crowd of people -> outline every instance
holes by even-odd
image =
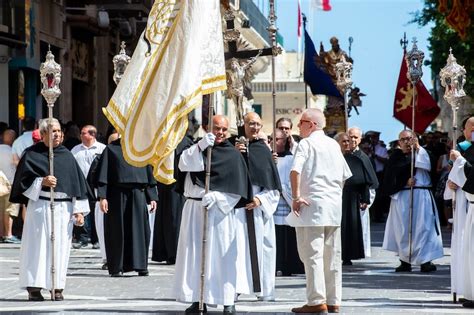
[[[258,114],[251,112],[244,115],[243,135],[228,137],[229,122],[225,116],[217,115],[212,118],[212,128],[196,141],[186,135],[175,151],[175,183],[166,185],[156,182],[151,166],[133,166],[128,163],[122,153],[120,136],[113,129],[103,138],[92,125],[61,124],[55,119],[50,126],[46,120],[23,119],[23,134],[17,138],[15,131],[2,124],[0,151],[0,183],[8,190],[0,196],[2,242],[21,243],[20,262],[20,285],[27,290],[29,301],[43,301],[42,290],[54,289],[54,299],[62,301],[70,250],[89,246],[100,251],[103,262],[102,268],[112,277],[120,277],[127,272],[137,272],[138,276],[148,276],[149,260],[175,265],[175,299],[190,304],[185,313],[195,313],[209,305],[224,305],[224,314],[235,314],[235,302],[240,294],[254,294],[259,301],[273,301],[275,296],[275,277],[306,274],[306,304],[291,310],[296,313],[340,312],[343,267],[371,255],[370,222],[386,222],[383,248],[396,254],[401,262],[394,272],[411,272],[414,265],[423,273],[435,272],[437,268],[433,261],[443,256],[441,227],[453,228],[451,269],[452,292],[465,297],[464,307],[474,307],[474,274],[468,269],[474,261],[472,215],[474,150],[471,145],[474,117],[463,122],[464,133],[453,150],[446,133],[430,132],[419,136],[408,130],[403,130],[389,148],[380,140],[380,133],[353,127],[330,138],[324,133],[325,115],[315,108],[304,111],[298,123],[299,136],[294,135],[292,120],[284,117],[277,121],[274,135],[263,135],[262,121]],[[55,255],[56,275],[51,278],[50,203],[54,196]],[[54,152],[54,175],[49,172],[48,153],[51,144]],[[202,280],[204,284],[203,306],[199,304]],[[206,169],[211,168],[209,184],[206,188]],[[455,210],[450,206],[455,198]]]

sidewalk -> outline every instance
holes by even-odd
[[[122,278],[112,278],[100,268],[102,264],[98,250],[87,248],[72,250],[68,274],[67,286],[64,293],[66,301],[58,302],[27,302],[27,292],[18,288],[18,267],[19,245],[11,244],[0,244],[0,312],[30,312],[57,312],[73,314],[91,314],[104,312],[121,313],[183,313],[187,305],[176,302],[173,295],[173,278],[174,266],[150,263],[150,277],[139,277],[134,273]],[[450,232],[444,231],[443,236],[446,256],[435,262],[438,268],[437,272],[429,274],[421,274],[418,267],[411,273],[395,273],[393,269],[399,264],[397,257],[381,249],[384,224],[372,224],[372,257],[359,261],[354,261],[354,266],[343,266],[343,300],[341,313],[360,314],[422,313],[429,314],[471,314],[472,310],[465,309],[459,304],[453,304],[450,292],[449,250]],[[253,296],[242,296],[236,304],[237,313],[289,313],[292,307],[301,306],[305,301],[305,279],[301,276],[276,278],[276,302],[259,302]],[[209,308],[210,313],[222,312],[221,308]],[[46,291],[42,294],[47,297]]]

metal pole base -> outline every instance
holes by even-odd
[[[456,304],[457,302],[457,294],[455,293],[452,294],[453,298],[453,303]]]

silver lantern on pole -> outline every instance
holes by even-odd
[[[54,164],[53,141],[52,130],[53,108],[55,102],[61,93],[59,86],[61,79],[61,66],[54,61],[54,56],[48,46],[48,51],[46,57],[46,61],[40,65],[40,78],[42,85],[41,93],[46,101],[48,108],[48,123],[49,141],[48,145],[49,149],[49,174],[54,177]],[[50,192],[51,227],[51,281],[51,300],[55,301],[54,297],[56,284],[55,254],[55,211],[54,192],[54,188],[50,187]]]
[[[412,41],[413,45],[411,50],[406,53],[405,58],[408,70],[407,73],[407,77],[410,81],[412,85],[412,124],[411,126],[413,138],[411,144],[411,157],[410,178],[414,179],[414,167],[416,148],[417,143],[415,130],[416,96],[417,95],[416,88],[417,83],[420,81],[423,74],[422,67],[424,57],[424,53],[418,49],[416,37],[414,37]],[[409,219],[409,228],[408,232],[409,244],[409,263],[411,263],[412,253],[413,210],[414,204],[414,184],[412,184],[410,188],[410,196]]]
[[[348,131],[348,91],[353,84],[352,77],[352,71],[353,67],[351,62],[346,61],[345,56],[343,55],[340,62],[336,63],[335,67],[336,73],[336,83],[339,90],[343,92],[344,98],[345,125],[345,130]]]
[[[127,55],[125,50],[126,46],[124,41],[122,41],[120,46],[121,48],[119,53],[113,57],[114,71],[113,79],[116,84],[117,85],[118,85],[131,59],[131,57]]]
[[[446,101],[452,108],[452,133],[453,149],[458,137],[458,128],[457,126],[458,110],[466,94],[463,88],[466,81],[466,72],[465,68],[457,63],[455,58],[452,53],[452,49],[450,48],[446,66],[440,70],[439,76],[440,76],[441,85],[445,88],[444,97]],[[452,190],[452,204],[453,214],[456,210],[456,191]],[[453,299],[455,303],[457,301],[456,292],[453,292]],[[455,229],[456,225],[452,228]]]
[[[457,124],[457,113],[462,101],[466,94],[463,88],[466,81],[466,72],[465,68],[457,63],[455,58],[452,53],[451,47],[450,49],[449,55],[447,59],[447,63],[445,67],[441,69],[440,73],[439,73],[441,84],[445,89],[444,98],[451,107],[453,112],[453,133],[452,138],[454,144],[456,141],[458,136],[457,131],[458,131]]]

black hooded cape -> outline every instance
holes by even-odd
[[[232,193],[242,197],[236,207],[242,206],[249,202],[253,199],[252,187],[252,183],[250,179],[244,159],[235,148],[227,139],[223,142],[212,147],[211,163],[210,186],[210,191],[217,191],[227,193]],[[205,171],[200,172],[190,172],[192,183],[201,187],[205,187]],[[207,150],[204,150],[204,165],[207,166]]]
[[[341,232],[342,257],[343,261],[365,258],[360,211],[360,203],[370,203],[369,187],[373,185],[371,177],[369,175],[369,171],[362,159],[355,154],[345,154],[344,157],[353,175],[345,182],[342,197],[342,209]]]
[[[49,148],[42,142],[33,145],[25,150],[17,168],[10,196],[10,202],[28,204],[28,198],[22,194],[33,184],[36,177],[44,177],[49,175]],[[57,179],[57,185],[54,191],[66,193],[68,196],[80,199],[86,199],[93,194],[87,182],[74,157],[66,147],[60,145],[54,149],[54,175]],[[43,187],[42,190],[49,191],[49,187]]]
[[[248,156],[248,166],[251,179],[253,185],[259,186],[269,190],[277,190],[281,192],[282,190],[277,168],[273,159],[272,154],[262,138],[258,140],[252,141],[249,144],[247,158]]]
[[[385,167],[384,178],[381,188],[381,194],[387,196],[394,194],[402,190],[407,184],[407,182],[410,177],[411,155],[410,153],[406,154],[400,149],[395,149],[389,159]]]
[[[460,150],[462,155],[467,161],[464,166],[464,172],[467,179],[462,189],[467,192],[471,194],[474,194],[474,166],[473,168],[474,162],[474,145],[472,145],[464,151]]]
[[[364,166],[367,173],[369,184],[370,182],[370,188],[373,189],[377,189],[379,185],[379,184],[374,168],[370,159],[364,152],[359,149],[353,152],[353,155],[357,156],[362,162]]]

